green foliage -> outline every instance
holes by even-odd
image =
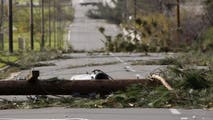
[[[208,18],[211,24],[212,26],[213,24],[213,1],[211,0],[205,0],[206,8]]]
[[[118,34],[116,37],[112,38],[112,37],[105,34],[103,27],[98,30],[104,35],[106,39],[105,46],[108,51],[119,52],[149,52],[147,51],[153,52],[172,51],[173,47],[171,32],[171,28],[170,27],[172,23],[164,16],[159,14],[155,14],[153,15],[145,16],[141,17],[136,20],[135,24],[134,21],[129,21],[131,22],[123,25],[124,27],[127,31],[132,30],[132,28],[136,28],[135,33],[140,36],[140,40],[135,39],[131,40],[133,39],[129,36],[126,36],[122,34]]]
[[[168,58],[158,60],[154,60],[148,61],[141,60],[133,62],[132,65],[173,65],[182,66],[180,65],[181,63],[176,59],[178,58],[172,57],[166,57]]]
[[[202,37],[199,39],[201,39],[201,43],[198,44],[202,44],[199,46],[201,46],[201,50],[205,52],[208,51],[213,51],[213,27],[209,27],[204,33]]]
[[[127,29],[130,27],[135,26],[136,28],[137,33],[141,35],[141,39],[140,43],[147,46],[148,51],[167,51],[171,50],[170,46],[172,45],[172,39],[170,31],[171,31],[170,27],[172,23],[171,22],[170,20],[163,15],[158,14],[154,14],[152,15],[144,16],[137,19],[139,20],[136,20],[141,22],[136,22],[136,24],[132,23],[133,24],[128,24]]]
[[[174,76],[177,81],[179,81],[179,85],[177,86],[180,90],[180,88],[189,89],[196,89],[194,90],[206,89],[210,87],[212,81],[208,80],[208,75],[212,73],[208,70],[198,69],[191,69],[193,68],[185,69],[181,69],[177,67],[170,67],[169,70],[171,70],[171,72],[174,72],[170,74],[175,74],[175,76]]]
[[[190,52],[183,54],[179,54],[181,55],[177,56],[176,60],[177,58],[178,60],[181,65],[182,66],[186,66],[186,65],[190,66],[191,64],[191,66],[195,65],[200,66],[206,66],[210,67],[213,66],[213,58],[212,51],[207,51],[206,53],[194,51]]]
[[[0,68],[1,68],[12,63],[17,61],[18,59],[19,58],[15,55],[8,55],[1,53],[0,54]]]

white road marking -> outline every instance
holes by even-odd
[[[194,115],[193,114],[192,119],[196,119],[196,116]]]
[[[114,57],[120,62],[124,64],[126,66],[124,68],[129,71],[134,72],[136,72],[135,68],[134,70],[133,67],[126,62],[120,58],[115,56],[114,53],[109,53],[110,55]],[[142,78],[140,74],[137,74],[135,75],[137,79],[138,79]]]
[[[171,113],[176,115],[180,115],[181,113],[176,109],[170,109]]]
[[[67,119],[65,120],[87,120],[89,119],[81,118],[69,118]]]
[[[10,118],[0,118],[0,120],[69,120],[67,119],[22,119]]]
[[[179,120],[188,120],[190,118],[186,117],[181,117],[181,119]]]
[[[88,120],[90,119],[80,118],[72,118],[58,119],[22,119],[8,118],[0,118],[0,120]]]
[[[118,57],[115,58],[122,63],[125,63],[123,60]]]

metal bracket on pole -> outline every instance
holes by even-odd
[[[27,81],[32,82],[37,82],[38,80],[38,76],[39,78],[40,72],[39,71],[33,70],[33,72],[32,70],[30,74],[27,78]]]

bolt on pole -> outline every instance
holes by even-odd
[[[30,0],[30,36],[31,46],[31,50],[34,50],[34,21],[33,8],[33,0]]]
[[[8,8],[8,13],[9,21],[8,19],[9,31],[8,35],[9,41],[9,52],[12,53],[13,53],[13,11],[12,13],[13,8],[12,10],[13,4],[12,6],[13,2],[12,0],[7,1],[9,2],[8,5],[9,5]]]

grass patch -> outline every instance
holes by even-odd
[[[18,56],[16,55],[8,55],[1,53],[0,54],[0,68],[4,67],[10,64],[11,63],[13,63],[17,61],[18,60]]]

